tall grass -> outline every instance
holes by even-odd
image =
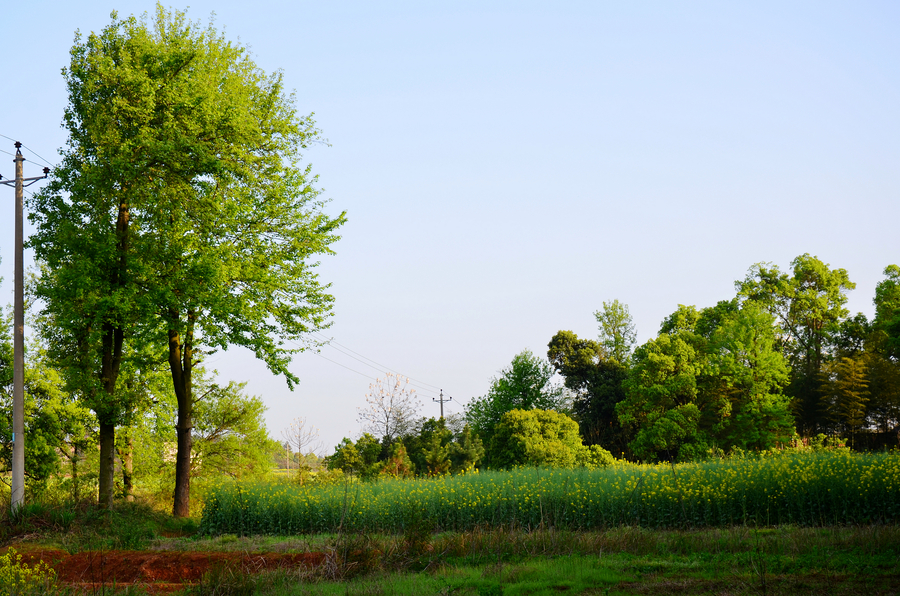
[[[466,530],[481,527],[599,529],[625,525],[659,528],[794,524],[811,526],[853,523],[892,522],[900,520],[900,454],[855,454],[839,451],[800,453],[684,464],[639,465],[620,463],[597,470],[522,469],[506,472],[486,472],[430,479],[398,480],[305,488],[285,483],[226,483],[213,488],[207,497],[200,528],[205,533],[266,534],[284,535],[352,531],[398,533],[424,523],[435,531]]]

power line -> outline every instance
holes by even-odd
[[[340,363],[336,361],[323,356],[317,352],[312,352],[317,356],[335,364],[355,373],[377,382],[377,379],[366,374],[353,369]]]
[[[26,145],[22,144],[21,146],[31,152],[34,156],[38,158],[48,166],[55,167],[55,165],[38,154],[36,151],[32,150]],[[0,134],[0,137],[2,137],[15,142],[15,139],[6,135]],[[2,152],[7,153],[6,150]]]
[[[357,358],[351,354],[329,343],[325,343],[330,347],[338,351],[338,352],[382,373],[389,371],[404,377],[406,376],[401,373],[392,370],[385,367],[378,367],[368,363],[359,358]],[[408,383],[424,392],[431,393],[437,395],[437,392],[412,382]],[[348,347],[347,350],[352,351]]]
[[[44,164],[52,168],[52,167],[56,167],[55,164],[54,164],[47,160],[42,157],[33,150],[24,145],[22,146],[27,149],[33,154],[33,155],[37,157],[42,161],[44,162]]]
[[[365,356],[338,342],[332,338],[327,338],[327,345],[335,344],[370,362],[372,362],[380,368],[408,378],[412,381],[414,381],[418,384],[427,386],[440,391],[440,387],[415,379],[398,371],[377,362]],[[327,337],[320,333],[316,332],[314,333],[323,338]]]
[[[380,380],[334,360],[324,356],[318,352],[312,352],[317,356],[344,368],[359,375],[374,381]],[[385,369],[401,376],[406,376],[398,372],[392,371],[386,367],[381,368],[377,368],[350,355],[328,344],[325,344],[335,349],[339,352],[356,360],[384,374]],[[437,395],[438,393],[426,388],[418,386],[413,383],[409,383],[424,392],[431,393]],[[301,346],[295,342],[288,342],[288,343],[297,347]],[[345,348],[351,351],[349,348]],[[360,354],[360,356],[365,357]]]

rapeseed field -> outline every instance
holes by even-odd
[[[619,462],[604,468],[573,470],[525,468],[506,471],[473,472],[463,475],[366,483],[351,479],[339,485],[305,487],[290,483],[224,483],[213,488],[207,496],[200,529],[205,533],[264,534],[287,535],[349,531],[396,533],[424,524],[432,531],[461,531],[485,527],[552,528],[575,530],[602,529],[624,525],[656,528],[795,525],[814,526],[900,521],[900,453],[862,454],[842,451],[773,454],[693,463],[642,465]]]

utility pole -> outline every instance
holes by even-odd
[[[15,186],[15,219],[14,318],[14,380],[13,403],[13,441],[11,495],[11,509],[14,513],[24,502],[24,458],[25,454],[24,437],[24,267],[23,244],[23,188],[29,186],[38,180],[46,178],[49,173],[49,168],[43,168],[44,175],[40,177],[23,178],[23,163],[25,159],[21,154],[21,142],[15,142],[16,153],[14,161],[15,165],[15,181],[0,180],[0,184]]]
[[[453,398],[451,397],[444,399],[443,393],[441,388],[439,398],[432,398],[434,402],[440,403],[440,418],[443,419],[444,417],[443,408],[443,404],[446,402],[452,401]]]

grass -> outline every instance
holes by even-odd
[[[498,530],[443,534],[431,537],[428,549],[406,559],[406,567],[396,565],[404,546],[398,536],[348,536],[353,548],[364,546],[383,554],[362,573],[329,578],[329,570],[277,572],[248,579],[214,577],[193,593],[230,593],[230,586],[243,586],[247,594],[357,594],[361,595],[426,594],[653,594],[864,594],[868,596],[897,593],[900,588],[900,529],[895,526],[869,526],[861,527],[819,528],[784,527],[760,530],[736,528],[701,531],[671,531],[624,528],[603,532],[516,531]]]
[[[103,510],[89,502],[84,501],[76,503],[27,503],[12,516],[7,515],[0,525],[0,544],[27,542],[35,547],[61,549],[71,554],[84,551],[123,550],[141,550],[151,547],[154,542],[169,536],[183,536],[195,534],[198,528],[197,519],[177,519],[143,502],[119,503],[112,510]]]
[[[831,527],[779,526],[765,529],[740,526],[687,530],[668,530],[629,526],[587,531],[551,528],[483,527],[463,532],[433,532],[429,525],[413,525],[401,534],[350,532],[288,536],[230,534],[214,536],[198,534],[195,520],[176,520],[143,504],[120,504],[110,513],[85,506],[30,506],[3,526],[7,541],[14,540],[21,551],[30,544],[73,551],[117,548],[197,551],[278,552],[329,552],[328,563],[317,569],[285,570],[249,575],[228,567],[211,570],[202,584],[186,589],[191,596],[211,596],[337,594],[347,595],[438,594],[505,595],[524,594],[863,594],[873,596],[900,592],[900,527],[894,524],[843,525]],[[45,595],[68,593],[59,586]],[[129,587],[125,593],[139,594],[141,590]]]
[[[403,533],[409,526],[427,522],[434,530],[467,531],[483,527],[548,528],[588,530],[630,525],[655,528],[803,525],[890,523],[900,520],[900,454],[854,454],[844,451],[785,454],[674,465],[638,465],[621,463],[595,470],[523,469],[427,479],[386,480],[375,483],[351,482],[343,485],[303,487],[281,482],[248,484],[225,483],[211,489],[202,514],[201,531],[208,534],[230,533],[240,535],[265,534],[285,535],[347,531]]]

